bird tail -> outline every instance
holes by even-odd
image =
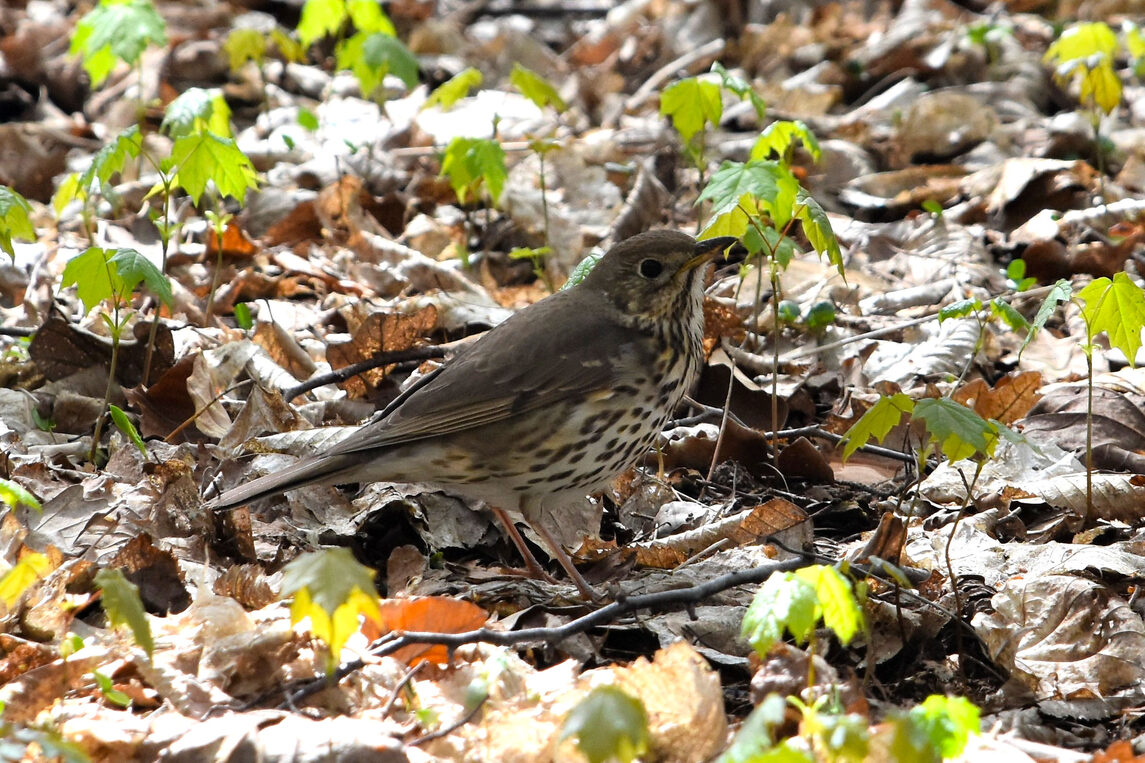
[[[357,481],[352,474],[359,461],[356,454],[340,454],[305,458],[283,470],[268,474],[228,490],[203,505],[209,510],[222,510],[258,500],[265,497],[312,484],[338,484]]]

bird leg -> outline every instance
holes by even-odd
[[[513,521],[505,511],[497,507],[489,505],[488,507],[505,529],[510,539],[516,547],[524,561],[527,570],[531,576],[550,582],[556,582],[541,566],[526,545],[524,540]]]
[[[575,585],[580,593],[586,600],[593,601],[599,598],[595,592],[575,567],[571,559],[549,532],[539,525],[529,525],[539,535]],[[550,582],[556,582],[541,566],[526,545],[524,540],[513,521],[505,511],[494,506],[488,506],[505,528],[511,540],[517,548],[525,563],[527,571],[534,577]]]
[[[530,526],[545,542],[554,556],[577,587],[582,597],[588,601],[594,601],[600,598],[597,594],[575,567],[571,559],[561,546],[544,527],[539,524]]]

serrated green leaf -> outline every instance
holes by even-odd
[[[387,16],[378,0],[349,0],[346,4],[347,11],[350,18],[357,30],[368,34],[381,33],[394,39],[397,35],[397,31],[389,17]]]
[[[611,759],[628,763],[647,751],[649,742],[648,717],[642,702],[616,686],[599,686],[588,693],[567,715],[562,725],[560,736],[561,741],[575,736],[577,746],[590,763],[603,763]]]
[[[114,174],[121,172],[129,158],[138,158],[142,149],[142,140],[138,125],[133,125],[123,131],[112,141],[97,152],[88,168],[81,176],[78,183],[79,189],[88,194],[103,192],[103,188]],[[96,180],[100,186],[96,188]]]
[[[123,435],[128,438],[141,454],[145,457],[147,456],[147,449],[138,431],[123,410],[114,404],[109,404],[108,408],[113,422]]]
[[[61,288],[76,285],[77,294],[85,308],[89,312],[105,300],[116,298],[125,299],[130,292],[115,270],[115,265],[108,263],[113,251],[90,246],[87,250],[69,260],[62,273]]]
[[[283,568],[282,596],[294,596],[291,606],[292,622],[296,624],[306,618],[310,619],[312,633],[328,645],[330,654],[327,664],[328,673],[335,668],[341,649],[352,634],[357,631],[360,614],[375,620],[380,620],[378,598],[373,583],[374,571],[358,563],[347,548],[336,548],[301,555]]]
[[[349,17],[347,8],[344,0],[306,0],[303,6],[296,32],[303,47],[308,48],[315,42],[323,37],[337,33]]]
[[[811,585],[815,593],[824,626],[831,630],[843,645],[847,645],[862,628],[862,614],[853,592],[851,582],[842,575],[835,567],[827,565],[813,565],[794,571],[795,576]]]
[[[518,63],[514,63],[513,69],[510,75],[510,83],[539,108],[543,109],[546,105],[551,105],[558,113],[567,110],[568,106],[551,82],[542,76]]]
[[[951,462],[976,456],[989,457],[997,440],[997,430],[987,421],[967,407],[947,398],[928,398],[915,403],[913,418],[923,421],[933,441],[940,445],[945,455]]]
[[[167,105],[160,130],[176,140],[197,131],[205,130],[219,137],[228,138],[232,137],[230,122],[231,111],[219,89],[189,88]]]
[[[150,0],[103,0],[84,16],[77,24],[69,50],[71,55],[82,55],[84,68],[88,73],[94,87],[101,85],[113,68],[117,59],[133,66],[149,44],[163,46],[167,43],[165,23]]]
[[[102,569],[95,575],[95,582],[102,592],[101,601],[110,623],[114,626],[126,626],[130,629],[137,644],[144,648],[148,655],[152,655],[154,647],[150,626],[140,598],[138,588],[124,577],[123,572],[118,569]]]
[[[725,161],[711,177],[708,183],[698,196],[697,203],[709,201],[713,204],[712,212],[713,216],[719,216],[734,210],[743,203],[748,209],[755,209],[754,204],[750,202],[755,199],[776,199],[780,194],[780,183],[784,177],[784,173],[775,161],[757,161],[745,163]]]
[[[761,657],[766,655],[775,643],[782,639],[785,630],[799,643],[805,643],[812,633],[820,615],[814,588],[810,583],[797,577],[792,573],[774,574],[763,583],[755,595],[744,616],[741,628],[741,635]]]
[[[981,309],[983,305],[979,299],[975,298],[967,298],[950,304],[940,308],[938,315],[940,323],[953,318],[963,318],[974,314]]]
[[[755,91],[749,82],[739,77],[730,74],[720,62],[716,60],[711,67],[711,71],[720,77],[722,87],[738,96],[742,100],[747,99],[751,104],[758,118],[762,121],[765,117],[766,103]]]
[[[129,248],[121,248],[114,251],[109,259],[129,291],[133,291],[140,283],[144,283],[151,293],[169,307],[173,306],[173,294],[169,280],[152,262],[136,250]]]
[[[359,81],[362,97],[369,97],[381,84],[386,74],[392,74],[398,77],[410,88],[416,86],[418,79],[418,65],[415,57],[397,38],[383,33],[360,32],[336,46],[335,55],[338,67],[350,70]]]
[[[1075,24],[1064,30],[1058,39],[1051,44],[1044,55],[1044,60],[1052,64],[1069,61],[1085,59],[1095,54],[1101,54],[1112,57],[1116,51],[1117,45],[1116,35],[1107,23],[1101,22],[1088,22]]]
[[[483,81],[483,76],[479,70],[469,67],[460,72],[438,87],[431,93],[423,107],[428,108],[435,105],[440,106],[443,111],[447,111],[460,99],[467,96],[471,90],[480,86]]]
[[[1028,331],[1030,324],[1011,304],[999,297],[994,299],[990,303],[991,313],[1002,320],[1010,329],[1016,332],[1024,332]]]
[[[889,397],[882,397],[855,422],[844,435],[842,441],[844,445],[843,457],[844,463],[860,447],[874,438],[881,444],[889,432],[901,422],[903,414],[910,415],[914,410],[914,401],[904,393],[899,392]]]
[[[34,495],[18,483],[7,479],[0,478],[0,501],[12,508],[17,508],[22,505],[42,512],[42,505]]]
[[[499,200],[507,177],[506,155],[498,142],[489,139],[459,137],[452,140],[447,146],[443,156],[441,174],[447,177],[460,202],[465,203],[470,193],[474,193],[483,184],[487,190],[491,199],[495,204]]]
[[[7,253],[13,260],[15,256],[13,238],[19,238],[27,240],[33,240],[37,237],[31,219],[31,206],[23,196],[8,186],[0,186],[0,249]]]
[[[705,125],[718,125],[722,116],[722,102],[719,86],[712,82],[695,78],[687,78],[668,86],[660,94],[660,114],[671,118],[673,125],[686,144],[690,144],[694,136],[704,129]]]
[[[892,719],[894,729],[890,749],[893,759],[938,763],[940,760],[960,757],[970,736],[980,734],[980,710],[965,698],[931,695],[923,703]]]
[[[844,263],[840,247],[826,212],[819,204],[805,189],[798,186],[796,196],[796,213],[802,224],[804,233],[811,244],[820,255],[826,255],[829,263],[835,266],[837,271],[845,282]]]
[[[208,133],[195,132],[175,140],[169,160],[171,167],[176,168],[175,183],[187,193],[197,205],[209,182],[213,181],[220,195],[233,197],[240,202],[244,201],[246,191],[258,187],[257,175],[249,158],[239,149],[233,140]]]
[[[1089,334],[1088,340],[1090,345],[1095,337],[1104,331],[1107,335],[1111,346],[1120,350],[1126,357],[1130,365],[1135,367],[1137,352],[1141,345],[1141,332],[1145,324],[1145,292],[1123,272],[1116,273],[1112,281],[1105,277],[1094,280],[1078,293],[1077,297],[1085,303],[1082,312]]]
[[[808,152],[817,163],[821,157],[821,150],[815,135],[805,123],[799,120],[783,120],[774,122],[764,129],[753,146],[750,156],[751,161],[769,159],[773,155],[783,162],[797,139],[802,142]]]
[[[51,563],[46,555],[35,552],[30,552],[25,554],[11,568],[0,577],[0,599],[8,609],[12,608],[27,590],[50,571]]]
[[[230,31],[223,45],[223,49],[227,56],[229,67],[232,73],[237,73],[247,61],[252,61],[261,66],[265,59],[267,47],[267,38],[259,31],[252,28],[237,28]]]

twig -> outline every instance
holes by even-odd
[[[510,631],[482,628],[466,632],[451,634],[428,632],[396,632],[385,637],[370,652],[376,657],[386,656],[410,644],[442,644],[452,650],[467,644],[480,642],[503,646],[509,646],[527,642],[558,642],[596,626],[610,622],[631,611],[681,604],[686,607],[705,600],[720,592],[743,585],[762,582],[775,573],[794,570],[806,565],[813,557],[809,554],[801,554],[795,558],[727,574],[698,585],[632,596],[620,596],[614,602],[560,626],[546,628],[542,627]],[[305,681],[296,691],[287,693],[290,703],[297,703],[306,697],[327,687],[363,667],[363,660],[354,660],[339,667],[328,681],[325,676]],[[243,705],[243,709],[254,707],[267,696],[261,696]]]
[[[284,400],[289,401],[311,390],[326,384],[343,382],[361,373],[382,366],[411,361],[422,361],[444,357],[457,343],[448,343],[437,345],[427,345],[389,352],[383,352],[365,360],[343,367],[329,373],[313,377],[292,388],[283,390],[282,395]]]
[[[715,39],[673,60],[653,73],[633,95],[626,100],[625,109],[629,113],[638,110],[648,100],[661,89],[662,84],[675,76],[680,71],[691,71],[696,65],[719,56],[725,49],[726,41],[722,39]]]
[[[481,710],[489,696],[486,695],[467,713],[452,724],[417,738],[407,743],[408,746],[417,746],[430,741],[443,737],[468,723]]]

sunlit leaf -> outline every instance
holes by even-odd
[[[513,69],[510,75],[510,82],[516,88],[539,108],[543,108],[548,105],[552,105],[557,112],[567,111],[568,105],[561,97],[552,83],[545,78],[518,63],[514,63]]]
[[[897,393],[891,396],[882,397],[855,422],[844,435],[841,441],[844,445],[843,460],[845,461],[859,448],[866,444],[873,438],[881,444],[889,432],[900,423],[904,414],[910,415],[914,409],[914,401],[904,393]]]
[[[50,561],[46,555],[34,552],[30,552],[22,555],[16,563],[0,577],[0,601],[9,609],[13,607],[27,590],[50,571],[51,567]]]
[[[483,81],[483,76],[479,70],[469,67],[460,72],[438,87],[431,93],[423,107],[427,108],[435,105],[439,106],[444,110],[448,110],[460,99],[467,96],[471,90],[481,85]]]
[[[95,575],[95,582],[101,590],[101,602],[110,622],[114,626],[127,626],[132,632],[135,642],[143,648],[149,656],[153,653],[154,644],[149,623],[140,598],[137,586],[127,580],[120,569],[102,569]]]
[[[1117,272],[1112,280],[1103,277],[1094,280],[1079,292],[1077,298],[1085,303],[1082,312],[1089,334],[1089,344],[1100,333],[1105,332],[1109,338],[1110,345],[1123,353],[1131,366],[1135,367],[1137,353],[1141,345],[1141,332],[1145,324],[1145,292],[1123,272]]]
[[[12,238],[19,238],[27,240],[34,240],[36,236],[34,227],[31,220],[32,207],[21,194],[9,187],[0,185],[0,249],[7,253],[12,259],[16,258]]]
[[[648,717],[642,702],[616,686],[599,686],[591,691],[570,711],[562,725],[560,736],[562,740],[575,736],[577,746],[590,763],[601,763],[612,760],[628,763],[647,751],[649,742]]]
[[[679,132],[685,143],[690,143],[693,137],[708,125],[718,125],[722,116],[722,102],[719,86],[712,82],[695,78],[687,78],[672,84],[662,90],[660,97],[660,113],[671,118],[674,127]]]

